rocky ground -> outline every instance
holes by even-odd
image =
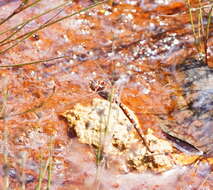
[[[207,51],[208,65],[191,69],[184,70],[182,64],[192,57],[198,58],[187,8],[185,1],[135,0],[123,0],[100,4],[86,11],[70,17],[66,17],[95,3],[88,0],[71,1],[57,0],[39,1],[31,7],[27,8],[3,22],[11,14],[20,10],[21,0],[8,0],[0,2],[0,46],[0,75],[1,93],[0,142],[1,146],[0,155],[0,190],[7,184],[8,177],[10,189],[34,189],[39,182],[39,172],[52,157],[51,190],[82,189],[94,189],[95,185],[101,189],[137,190],[150,189],[212,189],[212,159],[206,159],[193,165],[194,157],[182,152],[174,147],[178,138],[196,147],[201,151],[210,153],[204,157],[212,156],[211,132],[212,100],[212,61],[213,49],[212,26],[210,30]],[[152,155],[152,161],[141,162],[144,158],[144,154],[137,156],[137,146],[132,148],[132,152],[127,148],[132,141],[140,142],[141,150],[145,148],[138,138],[133,138],[127,129],[132,127],[129,120],[123,115],[121,121],[125,123],[124,131],[115,135],[125,135],[126,143],[116,138],[110,148],[121,151],[124,147],[130,152],[129,157],[119,154],[108,158],[108,167],[97,167],[97,160],[94,145],[98,148],[97,141],[92,137],[89,143],[83,143],[82,138],[71,138],[70,129],[70,124],[62,115],[77,107],[88,110],[92,113],[91,107],[92,103],[100,95],[90,89],[89,84],[91,80],[105,81],[109,90],[114,89],[120,101],[134,113],[147,141],[155,140],[157,144],[162,143],[168,144],[169,151],[177,153],[177,157],[171,159],[166,153],[163,157],[169,160],[169,165],[158,167],[153,159],[158,156]],[[203,124],[187,122],[178,111],[181,106],[188,104],[192,101],[191,108],[196,112],[189,112],[190,119],[202,119]],[[192,80],[193,76],[202,73],[202,68],[211,75],[205,75],[196,83]],[[161,129],[174,136],[177,140],[169,141]],[[45,175],[41,187],[46,187],[48,183],[48,175]],[[198,90],[202,90],[190,99],[190,90]],[[205,12],[205,19],[210,6],[204,0]],[[193,1],[192,7],[198,7],[197,1]],[[101,104],[110,104],[105,100],[99,100]],[[202,126],[201,133],[193,133]],[[38,60],[44,60],[33,64],[26,64]],[[177,122],[183,123],[186,130],[182,127]],[[48,14],[38,17],[47,10]],[[58,19],[62,19],[60,22],[52,23]],[[78,119],[86,118],[84,114]],[[25,64],[21,66],[13,66],[17,64]],[[157,150],[163,153],[167,150]],[[119,130],[123,126],[119,123]],[[179,160],[175,164],[172,160]],[[97,119],[92,118],[96,124]],[[118,141],[120,145],[114,146]],[[36,16],[34,20],[28,20]],[[37,1],[27,1],[31,3]],[[192,114],[203,113],[200,115]],[[138,165],[141,169],[137,170]]]

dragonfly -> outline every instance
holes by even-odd
[[[144,134],[142,130],[138,124],[129,112],[127,107],[115,96],[111,101],[118,105],[130,122],[136,131],[146,148],[148,152],[152,153],[144,136]],[[111,93],[104,87],[106,87],[106,83],[103,81],[99,81],[91,80],[90,82],[90,86],[91,90],[92,90],[98,93],[99,96],[106,100],[110,100],[111,98]]]
[[[212,145],[213,147],[212,138],[213,140],[211,132],[204,141],[208,143],[202,145],[202,137],[192,136],[188,133],[187,129],[193,129],[197,127],[193,125],[194,120],[199,119],[203,115],[211,111],[212,107],[212,103],[211,97],[205,101],[200,105],[196,107],[200,109],[196,110],[195,106],[201,97],[193,97],[188,104],[188,105],[183,108],[179,108],[170,113],[164,114],[156,114],[159,119],[159,124],[163,134],[169,140],[173,143],[176,148],[182,152],[195,155],[208,156],[212,154],[213,150]],[[184,63],[184,65],[178,65],[177,70],[179,72],[185,72],[186,78],[184,82],[182,82],[183,90],[185,90],[185,96],[188,96],[195,92],[201,94],[207,91],[206,90],[198,89],[193,89],[190,87],[194,85],[193,79],[189,79],[193,77],[189,75],[196,74],[200,71],[200,68],[205,71],[202,75],[196,80],[206,80],[212,72],[212,70],[199,61],[191,60],[187,62],[189,63]],[[115,96],[112,101],[118,105],[129,120],[133,126],[143,143],[146,147],[149,152],[152,152],[149,147],[144,136],[144,132],[131,115],[128,111],[127,107]],[[99,81],[92,80],[90,83],[90,87],[93,91],[97,92],[99,96],[106,100],[110,100],[110,91],[106,89],[106,85],[104,81]],[[188,112],[191,112],[187,119],[186,115],[183,120],[179,122],[176,117],[180,114],[184,114]],[[205,105],[206,101],[211,103],[209,105]],[[207,95],[212,96],[211,90]],[[199,69],[198,70],[193,71],[193,69]],[[197,143],[194,139],[197,139]],[[165,117],[160,117],[163,115]],[[200,127],[202,128],[202,123]],[[205,72],[208,73],[205,75]],[[155,115],[155,113],[152,114]]]

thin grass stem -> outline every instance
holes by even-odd
[[[27,156],[27,152],[23,152],[22,154],[21,161],[22,174],[21,175],[21,190],[25,190],[26,189],[25,182],[25,175],[24,170],[26,163]]]
[[[96,190],[100,190],[100,175],[102,174],[102,170],[105,164],[104,162],[106,160],[102,160],[103,159],[104,147],[105,149],[106,145],[108,129],[110,125],[110,119],[112,110],[112,106],[114,98],[114,88],[112,88],[111,91],[109,98],[109,107],[106,120],[105,119],[104,129],[104,133],[102,138],[102,129],[100,129],[100,145],[98,150],[97,161],[96,159],[97,167],[96,175],[94,183],[96,188]],[[104,161],[102,162],[101,161],[101,160]]]
[[[0,120],[3,120],[9,117],[17,116],[20,115],[32,112],[34,112],[38,109],[45,105],[48,101],[53,95],[55,92],[55,88],[54,86],[52,93],[51,94],[47,99],[47,100],[42,102],[38,105],[32,108],[22,112],[14,114],[8,115],[0,116]]]
[[[1,111],[1,117],[3,117],[3,127],[4,125],[3,134],[3,150],[2,150],[4,157],[3,155],[4,160],[4,164],[5,168],[4,169],[3,186],[3,190],[8,190],[9,186],[9,182],[8,169],[8,135],[9,137],[8,128],[4,117],[6,114],[6,108],[8,96],[7,82],[7,78],[3,80],[5,81],[4,82],[2,91],[2,95],[3,103]]]
[[[14,32],[7,37],[1,41],[0,40],[0,45],[2,46],[7,43],[3,43],[5,42],[11,38],[23,28],[24,28],[24,26],[28,23],[25,24],[21,26]]]
[[[52,175],[53,165],[53,145],[54,143],[53,136],[50,137],[49,153],[49,159],[50,159],[48,167],[48,179],[47,186],[47,190],[51,190]]]
[[[47,171],[47,167],[48,168],[50,162],[50,158],[48,158],[44,166],[45,167],[41,167],[44,165],[41,163],[41,166],[39,174],[39,179],[38,183],[36,187],[36,190],[41,190],[43,180]]]
[[[1,51],[0,50],[0,54],[2,54],[6,52],[16,46],[21,42],[25,40],[31,36],[35,33],[49,26],[59,22],[63,20],[71,17],[86,11],[91,9],[92,8],[104,3],[108,1],[100,1],[102,2],[98,2],[81,10],[71,14],[68,14],[68,15],[61,18],[57,19],[56,20],[42,25],[36,29],[35,29],[30,32],[23,34],[25,35],[20,36],[15,39],[14,40],[14,41],[20,38],[22,38],[22,39],[16,42],[16,43]]]
[[[190,4],[190,0],[187,0],[187,4],[189,12],[190,20],[192,27],[193,34],[195,39],[197,39],[196,35],[195,26],[193,18],[192,9]]]
[[[211,14],[212,16],[213,6],[213,5],[212,5],[208,14],[208,17],[206,29],[206,39],[210,38],[209,37],[209,30],[212,17]]]
[[[29,2],[27,1],[25,1],[21,3],[19,7],[14,10],[12,14],[11,14],[6,18],[1,21],[0,20],[0,25],[4,24],[6,22],[14,16],[26,9],[30,7],[33,7],[34,6],[42,0],[36,0],[36,1],[28,5],[25,5]]]
[[[100,127],[100,132],[101,130],[99,137],[99,148],[97,149],[96,156],[96,165],[98,166],[100,163],[103,157],[103,151],[102,138],[103,140],[102,133],[102,129],[103,131],[102,126],[101,124]],[[101,117],[100,123],[103,123],[103,118]]]
[[[72,3],[69,2],[68,4],[67,2],[62,4],[61,4],[55,7],[44,12],[29,19],[21,23],[6,30],[2,32],[0,32],[0,35],[4,34],[10,31],[12,31],[22,26],[23,25],[25,25],[36,19],[38,19],[38,18],[47,14],[55,10],[64,6],[66,6]]]
[[[22,42],[26,39],[32,36],[35,32],[29,32],[29,34],[28,32],[26,36],[24,35],[23,35],[19,37],[23,39],[16,41],[16,43],[7,48],[1,52],[0,51],[0,55],[2,52],[2,54],[9,50],[10,49],[16,46],[21,42]],[[58,13],[59,15],[62,10],[60,10],[57,14],[52,17],[47,21],[46,21],[44,25],[47,24],[57,16],[58,16]],[[39,26],[42,27],[42,26],[43,25]],[[38,27],[37,31],[39,29]]]
[[[6,30],[6,31],[1,32],[0,35],[1,35],[10,31],[15,30],[14,32],[1,41],[0,40],[0,45],[2,46],[14,40],[8,41],[10,39],[16,34],[20,31],[23,29],[21,28],[23,28],[32,21],[39,18],[40,17],[45,15],[59,8],[64,7],[72,3],[68,2],[62,4],[61,4],[53,8],[46,11],[45,12],[35,16],[30,19],[23,22],[17,25],[16,26]],[[7,41],[9,42],[6,42]]]
[[[211,21],[211,17],[212,9],[213,5],[202,5],[202,0],[200,0],[198,1],[199,5],[198,8],[192,8],[190,2],[190,0],[187,0],[186,3],[189,11],[189,15],[193,33],[195,44],[197,51],[203,60],[204,58],[207,65],[208,64],[207,53],[208,45],[207,45],[209,34],[209,30]],[[204,17],[204,13],[203,9],[207,7],[211,7],[209,12],[208,14],[206,27],[205,28]],[[198,16],[197,17],[197,24],[195,28],[194,17]],[[193,17],[192,9],[194,12],[195,10],[197,15],[196,15]]]
[[[60,56],[58,57],[57,57],[46,59],[34,61],[25,63],[18,64],[8,65],[0,65],[0,68],[17,67],[20,67],[28,65],[32,65],[41,63],[48,62],[59,59],[68,58],[71,56]]]

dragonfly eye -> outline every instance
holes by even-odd
[[[103,81],[99,81],[91,80],[89,84],[89,85],[91,89],[92,90],[96,92],[103,91],[105,89],[106,83]]]

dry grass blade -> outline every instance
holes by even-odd
[[[98,149],[96,151],[96,165],[99,166],[101,162],[101,161],[103,158],[103,150],[104,148],[101,142],[102,142],[103,136],[102,138],[102,133],[100,133],[99,140],[99,145],[100,145]],[[103,118],[101,116],[101,122],[103,122]],[[99,130],[102,131],[102,128]]]
[[[25,190],[26,189],[25,182],[25,176],[24,169],[26,165],[27,156],[27,152],[22,152],[21,157],[21,166],[22,170],[21,179],[21,190]]]
[[[11,18],[17,14],[21,12],[26,9],[35,5],[42,0],[37,0],[34,2],[28,5],[27,6],[28,0],[26,0],[22,2],[19,6],[19,7],[14,10],[12,14],[11,14],[6,18],[1,21],[0,20],[0,25],[4,24],[6,22]]]
[[[103,156],[104,149],[108,140],[108,138],[107,140],[109,133],[108,135],[108,130],[110,126],[110,120],[112,109],[112,105],[114,97],[114,88],[112,88],[110,94],[108,98],[109,103],[109,107],[106,120],[105,121],[104,127],[103,132],[104,130],[103,136],[101,132],[100,135],[100,142],[99,140],[100,145],[97,151],[96,159],[97,167],[96,175],[94,183],[95,187],[96,190],[99,190],[100,188],[100,180],[99,180],[101,176],[103,168],[104,168],[105,164],[105,160],[103,158],[104,154]],[[102,131],[102,129],[99,130]]]
[[[54,86],[52,93],[51,94],[47,99],[47,100],[42,102],[38,105],[32,108],[27,110],[20,113],[15,114],[7,115],[0,116],[0,120],[3,120],[7,118],[16,116],[32,112],[34,112],[38,109],[45,105],[46,103],[47,105],[48,100],[54,95],[55,91],[55,87]]]
[[[213,5],[212,5],[209,11],[207,19],[206,32],[205,37],[204,41],[205,40],[204,44],[205,54],[205,61],[208,65],[208,61],[207,52],[208,46],[207,45],[209,37],[209,30],[212,17],[212,15]]]
[[[206,37],[208,40],[209,36],[209,30],[212,17],[213,5],[213,3],[209,11],[208,15],[208,19],[206,29]]]
[[[36,29],[32,30],[31,32],[25,33],[25,34],[18,37],[12,40],[15,41],[16,41],[16,43],[1,51],[0,50],[0,54],[2,54],[6,52],[16,46],[21,42],[22,42],[33,35],[34,34],[39,31],[47,27],[59,22],[63,20],[71,17],[86,11],[90,10],[90,9],[95,7],[108,1],[100,1],[102,2],[98,2],[93,4],[92,5],[80,10],[81,11],[74,12],[76,13],[68,14],[68,15],[61,18],[57,19],[54,21],[49,22],[42,25]],[[21,38],[21,40],[17,40],[19,39]]]
[[[50,140],[49,153],[49,157],[47,158],[51,161],[49,161],[48,170],[48,179],[47,190],[51,190],[52,175],[53,165],[53,148],[54,140],[52,136],[51,135]]]
[[[56,57],[48,59],[34,61],[26,63],[19,64],[9,65],[0,65],[0,68],[17,67],[19,67],[29,65],[37,64],[41,63],[48,62],[59,59],[68,58],[70,57],[68,56],[59,56],[61,57]]]
[[[204,5],[202,1],[200,0],[198,2],[198,8],[193,8],[190,2],[190,0],[187,0],[186,3],[188,8],[190,20],[194,38],[195,44],[196,49],[199,54],[200,58],[204,59],[207,64],[208,64],[207,53],[208,46],[207,44],[209,36],[209,31],[211,20],[212,9],[213,5],[212,6],[211,1],[209,5]],[[203,8],[211,7],[210,8],[210,9],[207,16],[207,25],[204,21],[204,17],[205,17]],[[205,26],[206,24],[206,28]]]
[[[23,29],[21,28],[23,28],[32,21],[41,17],[42,16],[43,16],[59,8],[64,7],[72,3],[68,2],[64,2],[66,3],[63,3],[55,7],[44,12],[29,19],[17,25],[2,32],[0,34],[1,35],[10,31],[16,30],[14,32],[1,41],[0,40],[0,45],[2,46],[12,41],[14,40],[8,41],[10,39],[16,34],[20,31]]]
[[[187,4],[189,12],[190,20],[191,24],[194,37],[194,39],[197,39],[197,35],[196,34],[194,21],[192,11],[192,9],[190,4],[190,0],[187,0]]]
[[[3,189],[6,190],[9,188],[9,184],[8,169],[8,135],[9,135],[8,131],[8,127],[7,127],[5,119],[3,119],[3,124],[4,128],[3,133],[3,143],[2,150],[4,157],[4,170],[3,185]],[[7,78],[5,78],[3,82],[2,96],[3,102],[2,108],[1,111],[1,117],[5,118],[6,112],[7,100],[8,96],[7,83]]]
[[[15,43],[1,52],[0,53],[0,54],[4,53],[10,49],[16,46],[21,42],[22,42],[26,39],[32,36],[35,32],[30,31],[32,32],[26,33],[26,35],[22,35],[17,38],[14,40],[11,41],[15,41],[17,42]],[[44,23],[44,25],[47,24],[57,16],[59,15],[57,14],[60,14],[62,10],[61,10],[52,17]],[[37,32],[40,28],[40,27],[44,26],[42,25],[35,31]],[[11,42],[7,42],[6,44],[12,42],[10,41]],[[18,40],[19,39],[21,40]]]
[[[0,35],[4,34],[10,31],[12,31],[23,25],[25,25],[25,24],[30,22],[36,19],[49,13],[61,7],[66,6],[72,3],[66,3],[68,2],[61,4],[60,5],[46,11],[27,20],[19,24],[8,29],[4,31],[0,32]]]
[[[50,158],[48,158],[45,164],[41,163],[40,168],[39,176],[39,180],[37,186],[36,185],[36,190],[41,190],[42,188],[42,183],[44,178],[47,171],[47,169],[50,163]]]
[[[43,189],[42,186],[43,179],[45,178],[46,173],[48,174],[47,179],[47,186],[46,190],[50,190],[51,188],[51,179],[52,175],[53,159],[52,155],[53,153],[53,145],[54,141],[52,136],[50,136],[49,153],[47,160],[45,163],[41,163],[40,165],[40,169],[38,183],[36,187],[36,190],[40,190]],[[42,157],[41,160],[43,159]]]

